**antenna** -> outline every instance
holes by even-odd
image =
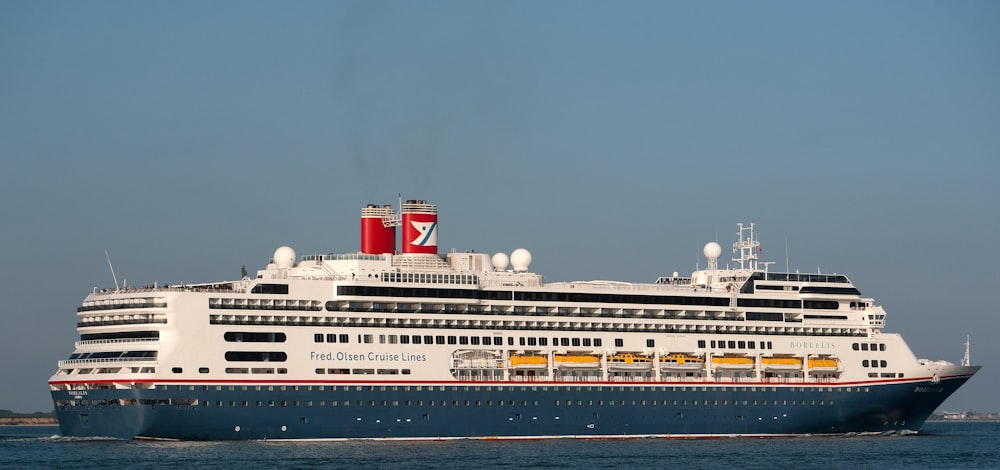
[[[402,202],[401,193],[398,194],[399,206],[399,212],[395,212],[391,210],[391,206],[387,206],[384,208],[390,209],[387,213],[383,213],[382,218],[383,226],[387,228],[401,226],[401,210]]]
[[[967,339],[965,343],[965,353],[961,363],[962,366],[971,366],[970,355],[970,342],[969,335],[967,335]]]
[[[115,283],[116,289],[117,290],[119,290],[119,285],[115,274],[113,268],[108,252],[105,248],[105,252],[108,263]]]
[[[787,273],[790,272],[789,262],[788,241],[787,236],[785,239],[785,246],[786,264],[786,268],[785,272]]]
[[[755,238],[754,231],[755,222],[751,222],[747,227],[742,223],[738,223],[738,241],[733,244],[733,253],[739,252],[739,258],[733,258],[732,261],[740,263],[740,269],[748,269],[754,271],[758,270],[758,254],[761,250],[759,241]]]

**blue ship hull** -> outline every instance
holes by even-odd
[[[844,385],[741,383],[598,383],[500,383],[335,385],[253,384],[222,385],[186,384],[159,385],[156,389],[112,389],[52,392],[62,436],[196,440],[325,439],[553,438],[558,437],[589,438],[666,437],[765,436],[918,430],[934,410],[970,377],[963,376],[931,381],[886,382]]]

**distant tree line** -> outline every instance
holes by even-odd
[[[0,409],[0,418],[40,418],[44,417],[46,418],[50,417],[54,418],[55,416],[54,411],[45,412],[23,413],[17,413],[10,410],[4,409]]]

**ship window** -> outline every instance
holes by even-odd
[[[735,349],[736,347],[736,341],[732,340],[728,341],[728,347],[731,349]]]
[[[886,349],[886,345],[884,344],[879,344],[879,350],[881,351],[885,351]]]
[[[852,349],[856,351],[860,350],[859,349],[859,344],[857,343],[853,343],[852,345]]]
[[[287,360],[287,355],[283,352],[266,352],[238,351],[229,351],[225,353],[225,359],[228,361],[244,361],[267,362],[283,362]]]
[[[880,361],[880,365],[882,368],[886,368],[887,366],[887,362],[886,360],[882,360]]]
[[[519,340],[519,344],[522,346],[526,345],[526,341],[525,337],[520,337]]]
[[[869,368],[869,361],[867,360],[863,360],[862,362],[862,366],[867,368],[868,366]]]
[[[287,336],[283,333],[277,332],[226,332],[224,335],[224,339],[228,342],[285,342]],[[316,342],[322,342],[322,337]]]
[[[314,335],[314,342],[319,343],[323,342],[323,334],[319,333],[315,334]]]
[[[623,339],[619,338],[616,338],[615,341],[615,347],[623,347]]]
[[[738,348],[743,349],[747,348],[746,347],[746,342],[744,341],[738,341]]]
[[[866,343],[862,343],[861,346],[861,350],[864,351],[868,351],[868,344]]]
[[[706,346],[706,341],[704,340],[698,340],[698,344],[697,342],[699,348],[705,348]],[[713,346],[714,348],[714,345]]]
[[[364,334],[366,335],[362,335],[363,339],[363,342],[366,344],[371,344],[373,341],[373,335],[369,334]]]
[[[331,343],[336,343],[337,341],[337,335],[335,334],[329,333],[331,334],[326,334],[326,342]]]
[[[839,309],[839,302],[835,301],[807,300],[803,301],[804,309],[822,309],[835,310]]]
[[[399,338],[401,344],[409,344],[410,342],[410,336],[408,335],[401,335]]]
[[[457,337],[455,336],[448,336],[447,339],[447,343],[451,345],[453,345],[457,343]]]
[[[576,347],[580,346],[581,343],[580,338],[572,338],[572,346]]]
[[[179,367],[174,367],[173,369],[172,367],[172,372],[175,373],[182,373],[183,369]]]
[[[655,340],[653,339],[647,339],[646,342],[646,347],[654,347],[655,343]]]
[[[262,283],[256,285],[252,288],[251,293],[258,294],[288,294],[289,290],[287,284],[268,284]]]
[[[527,338],[527,345],[531,346],[535,346],[537,341],[536,338],[532,337],[528,337],[530,338]],[[546,338],[542,338],[543,340]]]
[[[339,334],[339,342],[342,343],[348,343],[349,341],[349,335],[347,334]]]
[[[767,344],[767,348],[765,349],[773,349],[773,345],[771,341],[768,341]]]
[[[502,343],[502,338],[500,337],[494,338],[497,340],[495,341],[494,342],[492,337],[485,336],[483,337],[482,338],[482,344],[487,345],[495,344],[496,345],[501,345]]]
[[[434,340],[433,336],[427,335],[426,334],[423,338],[423,343],[426,344],[434,344]]]
[[[711,340],[710,342],[710,346],[711,348],[715,348],[716,346],[716,342],[715,340]],[[704,341],[705,340],[700,340],[700,343],[703,343]],[[700,347],[705,347],[703,346],[702,346]]]
[[[201,367],[203,368],[199,368],[199,373],[209,373],[209,368],[205,367]]]
[[[441,335],[437,335],[439,336],[435,336],[435,344],[445,344],[445,336]]]
[[[548,342],[548,338],[544,337],[540,338],[538,338],[538,344],[541,346],[547,346]],[[534,341],[533,343],[534,338],[529,338],[529,345],[534,345]],[[554,341],[554,345],[557,344]]]
[[[397,344],[398,342],[397,335],[388,335],[389,343],[390,344]]]
[[[459,344],[466,345],[470,344],[467,336],[460,336],[459,339]]]
[[[385,344],[386,342],[386,335],[382,334],[383,335],[379,335],[379,344]]]
[[[136,331],[134,332],[108,333],[82,334],[79,338],[84,341],[91,340],[122,339],[156,338],[159,338],[159,331]]]
[[[470,338],[470,344],[475,345],[479,345],[480,339],[480,337],[473,336],[471,337]]]
[[[600,338],[594,338],[594,346],[597,347],[601,347],[602,345],[602,339]]]
[[[120,356],[124,358],[135,357],[157,357],[157,351],[128,351]],[[94,353],[89,357],[96,358],[112,358],[117,357],[121,353],[114,352],[112,353]]]

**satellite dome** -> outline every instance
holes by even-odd
[[[509,257],[504,253],[497,253],[492,256],[491,260],[494,267],[499,271],[503,271],[507,268],[509,261]]]
[[[276,266],[283,269],[292,267],[295,265],[296,257],[295,251],[291,247],[285,246],[281,246],[274,252],[273,259]]]
[[[526,272],[532,260],[532,256],[528,250],[522,248],[518,248],[511,253],[510,258],[510,262],[515,272]]]
[[[718,259],[722,252],[722,248],[718,243],[714,242],[709,242],[704,247],[703,252],[706,258],[711,259]]]

